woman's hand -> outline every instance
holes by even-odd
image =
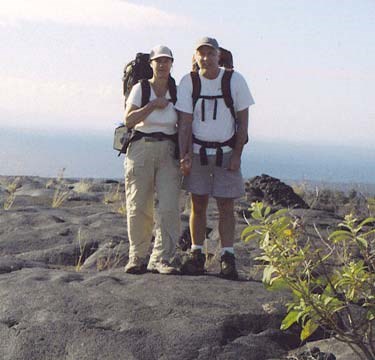
[[[169,102],[165,97],[158,97],[150,102],[150,103],[153,107],[154,108],[163,109],[168,106]]]
[[[144,107],[140,108],[134,105],[132,105],[126,109],[125,116],[125,123],[129,128],[133,128],[134,126],[142,121],[145,121],[146,117],[156,109],[162,109],[168,106],[169,101],[164,97],[158,97],[145,105]]]

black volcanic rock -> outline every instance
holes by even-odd
[[[264,174],[251,178],[246,184],[246,197],[249,202],[262,201],[273,207],[300,208],[307,209],[309,207],[302,198],[297,195],[290,186],[282,182],[279,179]]]
[[[58,208],[51,208],[53,192],[45,185],[53,183],[48,179],[24,176],[21,188],[17,189],[14,204],[7,212],[1,206],[8,195],[4,190],[0,195],[0,360],[65,360],[69,359],[92,360],[153,359],[172,360],[176,359],[223,360],[277,360],[286,359],[291,350],[300,346],[299,333],[293,330],[280,331],[280,324],[286,313],[285,304],[290,298],[288,293],[267,291],[261,283],[262,269],[255,259],[259,254],[258,244],[241,242],[240,235],[246,224],[239,222],[236,227],[235,244],[236,260],[240,281],[231,281],[218,278],[220,254],[217,207],[214,198],[209,201],[207,226],[213,229],[207,235],[207,273],[203,276],[166,276],[148,273],[140,276],[123,273],[123,268],[127,261],[129,245],[126,220],[119,208],[123,200],[118,193],[124,189],[122,185],[101,180],[91,180],[88,184],[70,181],[73,200],[68,199]],[[263,175],[252,189],[252,194],[262,200],[268,199],[273,204],[295,207],[293,213],[304,220],[308,231],[313,231],[316,224],[322,231],[340,221],[333,214],[315,210],[297,208],[289,187],[276,179]],[[323,353],[335,353],[340,360],[357,360],[356,354],[333,339],[327,350],[326,339],[316,344]],[[189,207],[181,213],[182,229],[188,222]],[[13,178],[0,177],[0,189],[5,187]],[[184,255],[180,248],[176,257]],[[187,196],[185,204],[191,204]],[[103,201],[111,196],[111,201]]]

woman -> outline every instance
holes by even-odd
[[[150,93],[149,101],[142,107],[142,90],[144,86],[139,83],[133,86],[126,103],[125,121],[127,126],[135,130],[134,141],[131,142],[127,151],[125,177],[128,233],[129,243],[129,261],[125,268],[125,273],[140,274],[147,271],[157,272],[161,274],[175,274],[178,270],[170,265],[175,252],[176,242],[179,236],[180,224],[179,204],[180,178],[178,163],[175,157],[177,114],[171,101],[171,95],[168,87],[173,60],[172,50],[165,46],[157,46],[150,51],[150,62],[153,72],[153,77],[148,81]],[[155,192],[157,198],[156,229],[154,246],[148,264],[147,259],[151,242],[154,222],[154,198]]]

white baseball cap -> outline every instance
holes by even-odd
[[[162,57],[167,57],[173,59],[172,51],[166,46],[160,45],[158,45],[153,48],[150,53],[150,60],[153,60]]]

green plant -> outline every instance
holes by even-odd
[[[64,175],[65,168],[63,168],[58,175],[57,179],[56,180],[56,185],[52,201],[52,206],[53,208],[57,208],[61,206],[68,198],[71,192],[72,191],[68,188],[63,179]]]
[[[242,239],[246,241],[257,240],[262,251],[261,256],[257,258],[264,262],[263,282],[269,290],[285,289],[290,291],[294,298],[287,304],[287,314],[281,325],[281,329],[287,329],[297,322],[302,327],[300,338],[304,341],[320,327],[333,334],[338,340],[346,343],[363,359],[375,359],[374,331],[375,309],[375,230],[373,226],[374,218],[368,218],[360,223],[351,215],[346,216],[339,229],[331,233],[325,240],[316,228],[320,243],[306,235],[300,220],[294,218],[284,209],[271,214],[271,208],[255,202],[250,209],[255,223],[248,226],[242,234]]]

